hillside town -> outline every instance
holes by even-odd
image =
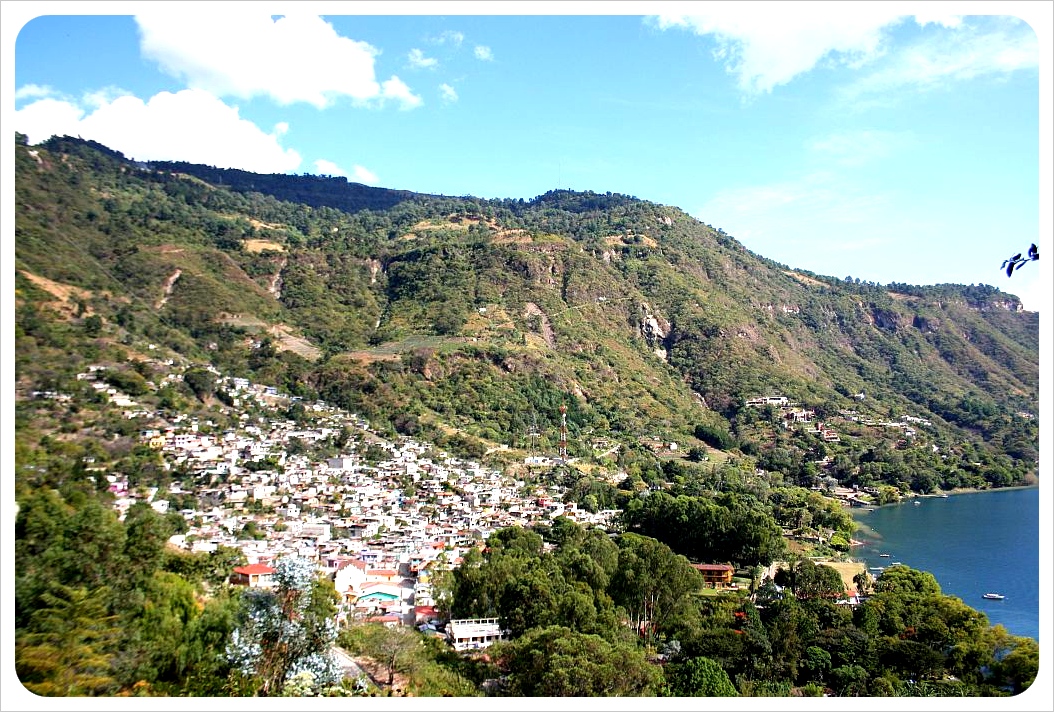
[[[591,513],[565,502],[559,487],[528,482],[451,455],[408,437],[389,440],[370,428],[366,420],[320,401],[302,405],[310,415],[307,428],[284,416],[297,398],[281,394],[275,388],[217,374],[216,388],[230,395],[240,427],[217,431],[214,422],[150,411],[98,378],[99,368],[79,375],[99,389],[131,419],[141,419],[155,426],[138,431],[138,443],[160,453],[164,468],[174,475],[166,492],[154,487],[135,487],[119,475],[105,474],[121,518],[134,503],[144,501],[161,514],[177,511],[186,522],[186,531],[171,537],[170,545],[189,552],[214,552],[222,546],[242,551],[248,563],[235,569],[231,584],[269,588],[275,560],[285,556],[307,557],[332,579],[342,601],[339,618],[432,628],[439,619],[432,582],[437,572],[456,567],[470,548],[481,547],[492,532],[506,526],[542,524],[562,516],[580,523],[605,527],[613,522],[617,509]],[[340,455],[316,461],[295,451],[313,443],[326,441],[341,433],[349,434]],[[178,509],[173,503],[187,501],[212,505]]]

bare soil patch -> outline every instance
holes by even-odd
[[[784,271],[784,273],[792,277],[805,284],[812,286],[824,286],[824,283],[796,272],[792,270]]]
[[[246,250],[251,253],[258,253],[268,251],[285,252],[285,246],[273,241],[260,239],[248,239],[243,241],[243,245]]]
[[[32,273],[25,270],[19,270],[27,279],[53,296],[61,302],[65,303],[75,299],[86,299],[91,296],[91,292],[80,288],[69,285],[65,285]]]
[[[846,586],[847,591],[855,591],[856,585],[853,581],[853,577],[857,574],[866,570],[865,564],[861,562],[823,562],[823,565],[836,569],[841,577],[843,582]]]

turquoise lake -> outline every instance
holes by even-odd
[[[1039,488],[1033,488],[952,494],[946,498],[925,497],[868,511],[853,509],[854,518],[866,528],[857,532],[855,538],[865,543],[852,549],[852,556],[870,567],[889,566],[893,561],[933,573],[945,594],[961,598],[967,605],[986,614],[991,624],[1002,624],[1010,633],[1039,639],[1040,568],[1039,563]],[[987,600],[982,597],[986,591],[1005,595],[1004,600]]]

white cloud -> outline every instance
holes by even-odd
[[[19,101],[25,99],[36,99],[54,96],[57,92],[49,86],[44,86],[33,84],[27,84],[16,90],[14,97],[15,101]]]
[[[315,167],[318,172],[318,174],[323,175],[346,177],[347,173],[333,162],[325,159],[319,159],[315,161]]]
[[[416,68],[433,68],[438,64],[438,60],[434,58],[430,58],[425,56],[422,50],[415,48],[408,53],[408,57],[411,67]]]
[[[407,85],[400,80],[397,76],[393,76],[392,78],[384,82],[381,86],[380,96],[386,99],[392,99],[400,102],[402,109],[410,109],[415,108],[423,104],[423,100],[419,97],[413,94]]]
[[[374,173],[362,166],[354,164],[351,179],[358,182],[370,185],[375,185],[379,183],[379,179]]]
[[[954,28],[959,27],[962,23],[962,16],[932,11],[933,12],[914,13],[915,20],[919,25],[924,27],[928,24],[936,24],[948,28]]]
[[[680,28],[711,37],[716,44],[713,54],[738,81],[739,89],[748,94],[766,93],[821,64],[828,66],[845,65],[857,70],[884,58],[884,66],[851,89],[856,96],[908,85],[927,87],[948,79],[969,79],[977,76],[1006,73],[1038,65],[1038,46],[1034,32],[1024,22],[1011,18],[987,18],[974,25],[965,24],[961,16],[943,12],[935,6],[931,11],[908,16],[897,3],[730,3],[706,5],[704,11],[691,15],[662,15],[652,19],[660,29]],[[922,28],[932,26],[930,34],[906,49],[893,49],[889,41],[895,26],[912,20]],[[995,23],[995,30],[980,30]]]
[[[100,108],[123,96],[130,96],[132,93],[117,87],[110,86],[101,89],[85,92],[82,98],[82,103],[89,108]]]
[[[436,44],[446,44],[448,42],[456,47],[461,45],[465,38],[464,34],[462,32],[449,30],[442,33],[432,41]]]
[[[273,20],[270,16],[255,9],[243,10],[236,5],[223,5],[219,11],[212,9],[190,12],[183,6],[164,6],[163,11],[151,7],[136,19],[139,27],[141,52],[145,58],[156,61],[165,72],[185,81],[190,88],[203,89],[215,95],[245,98],[267,96],[280,104],[306,102],[323,109],[343,96],[361,104],[384,98],[384,84],[375,79],[374,60],[380,52],[369,44],[340,36],[330,24],[319,17],[290,15]]]
[[[161,92],[146,102],[126,94],[94,108],[89,113],[71,102],[45,99],[34,102],[14,113],[15,129],[26,134],[30,143],[37,143],[55,135],[81,136],[101,143],[137,160],[180,160],[265,173],[294,171],[302,161],[297,151],[283,148],[278,141],[283,126],[277,126],[274,134],[267,134],[251,122],[239,116],[239,111],[207,92],[200,90],[184,90],[176,93]]]
[[[333,162],[325,159],[319,159],[314,162],[318,174],[333,176],[345,177],[355,182],[372,185],[376,185],[379,181],[378,177],[372,172],[363,166],[354,165],[351,174],[341,168]]]
[[[483,45],[477,45],[474,49],[474,56],[478,59],[484,61],[489,61],[493,60],[493,54],[490,47]]]
[[[80,135],[80,121],[83,113],[78,107],[64,100],[45,98],[31,103],[21,109],[15,111],[13,115],[15,130],[25,134],[30,144],[36,144],[55,136],[67,135],[74,136]]]
[[[946,85],[949,81],[961,81],[984,77],[1001,77],[1017,71],[1038,69],[1039,53],[1038,40],[1031,28],[1022,22],[1015,21],[1011,23],[1000,23],[995,28],[986,30],[964,26],[955,32],[943,34],[927,42],[920,42],[901,52],[882,67],[865,76],[841,92],[842,99],[849,103],[883,96],[894,90],[909,87],[925,90]]]
[[[817,6],[786,3],[765,4],[762,12],[757,3],[732,3],[705,6],[707,11],[689,16],[661,15],[657,20],[660,29],[675,27],[686,28],[700,35],[712,35],[717,44],[714,57],[724,61],[726,70],[737,76],[740,89],[749,93],[771,92],[774,87],[788,83],[797,76],[812,69],[823,59],[842,63],[861,64],[873,59],[883,52],[882,29],[900,20],[899,13],[885,8],[882,3],[827,3]]]
[[[458,95],[455,89],[449,84],[444,83],[439,85],[441,97],[445,102],[456,102],[458,99]]]

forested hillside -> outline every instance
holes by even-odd
[[[76,362],[37,358],[49,339],[33,329],[80,331],[86,318],[99,326],[92,345],[133,352],[142,338],[187,357],[346,406],[401,432],[455,433],[467,451],[479,454],[496,445],[525,449],[531,428],[541,431],[540,447],[554,449],[559,405],[567,404],[571,454],[587,457],[592,439],[611,436],[630,446],[647,437],[705,448],[696,431],[720,434],[721,449],[756,457],[788,477],[799,477],[809,449],[852,459],[832,476],[845,482],[865,453],[875,450],[879,481],[918,488],[1020,484],[1034,472],[1037,452],[1038,314],[1021,311],[1016,298],[985,285],[883,286],[795,271],[750,253],[731,237],[672,208],[625,196],[555,191],[530,201],[432,197],[372,189],[371,198],[337,179],[269,176],[253,182],[243,173],[176,164],[142,168],[97,145],[75,139],[53,139],[40,147],[18,149],[16,274],[20,328],[33,339],[20,341],[17,373],[22,394],[70,378]],[[786,413],[744,405],[750,398],[783,395],[844,435],[837,447],[776,427]],[[930,422],[908,446],[860,422],[891,422],[907,415]],[[304,195],[315,184],[322,186],[308,202],[283,202],[271,195]],[[53,319],[56,289],[74,311]],[[914,484],[904,460],[931,475]]]

